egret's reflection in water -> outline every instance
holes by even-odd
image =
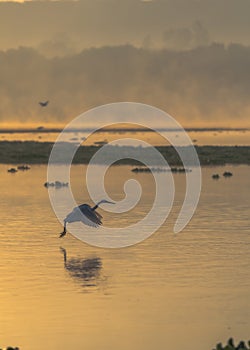
[[[82,287],[87,288],[97,287],[101,280],[101,276],[102,262],[99,257],[85,259],[79,258],[68,258],[66,249],[61,247],[60,249],[63,254],[64,262],[64,267],[67,271],[72,279],[80,283]]]

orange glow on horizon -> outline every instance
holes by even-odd
[[[34,123],[26,122],[28,123],[23,123],[16,121],[18,122],[0,122],[0,130],[6,129],[9,130],[32,129],[37,129],[41,127],[45,129],[63,129],[67,126],[68,122],[60,123],[53,122],[49,123]],[[220,124],[199,122],[196,121],[190,125],[185,124],[187,123],[179,124],[185,129],[230,129],[235,130],[239,129],[244,130],[244,129],[248,130],[250,129],[250,125],[241,125],[237,124],[233,125],[222,123]],[[122,129],[143,128],[143,126],[136,126],[132,124],[124,123],[119,123],[113,124],[105,128],[118,129]],[[91,128],[96,125],[86,125],[86,128]],[[164,125],[156,127],[164,128]]]

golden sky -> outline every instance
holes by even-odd
[[[85,110],[110,102],[127,101],[146,103],[163,109],[188,126],[249,126],[250,103],[249,99],[250,83],[246,73],[250,70],[250,31],[249,24],[250,2],[246,0],[155,0],[151,1],[129,0],[105,0],[49,1],[44,0],[21,3],[0,2],[0,34],[0,54],[0,124],[17,123],[53,124],[64,123]],[[37,102],[50,99],[49,107],[42,111]]]

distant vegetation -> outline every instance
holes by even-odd
[[[17,141],[0,141],[0,163],[5,164],[47,164],[51,150],[53,146],[53,142]],[[250,164],[250,146],[195,146],[200,160],[201,165],[214,165],[237,164]],[[104,159],[107,161],[111,160],[113,155],[118,153],[121,159],[115,164],[140,165],[138,161],[131,159],[134,155],[141,159],[142,155],[146,156],[146,159],[150,159],[150,165],[159,165],[153,154],[150,154],[150,149],[138,147],[122,146],[107,146]],[[76,153],[73,162],[75,164],[87,164],[95,153],[102,147],[98,146],[80,146]],[[155,148],[159,150],[170,166],[182,166],[182,163],[175,149],[171,146],[160,146]],[[63,155],[55,161],[58,163],[64,163]],[[73,143],[68,146],[76,149],[76,145]],[[187,165],[191,166],[192,162]]]
[[[237,346],[236,344],[235,346],[233,338],[230,338],[225,346],[222,345],[222,343],[219,343],[217,344],[215,349],[212,350],[250,350],[250,341],[248,341],[248,348],[246,345],[244,341],[240,341]],[[1,347],[0,350],[21,350],[17,347],[9,347],[2,349]],[[204,350],[203,348],[202,350]]]
[[[230,338],[225,346],[222,345],[222,343],[219,343],[217,344],[215,349],[212,350],[250,350],[250,341],[248,341],[248,348],[246,345],[244,341],[240,341],[237,346],[236,344],[235,346],[233,338]]]

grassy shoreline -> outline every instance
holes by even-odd
[[[0,141],[0,163],[5,164],[47,164],[48,162],[51,150],[54,144],[53,142],[17,141]],[[202,166],[234,164],[245,164],[250,165],[250,146],[195,146]],[[140,162],[129,158],[134,155],[140,156],[144,154],[148,157],[148,151],[146,148],[142,148],[126,146],[121,147],[117,146],[109,146],[107,156],[118,152],[122,159],[114,164],[138,165]],[[88,164],[93,155],[99,150],[101,149],[101,146],[82,146],[77,150],[72,164]],[[175,149],[171,146],[157,146],[156,148],[168,162],[169,166],[180,166],[182,163]],[[58,159],[56,163],[64,163],[63,159]],[[152,165],[161,165],[154,162],[152,159]],[[69,147],[77,147],[73,144],[69,144]]]

